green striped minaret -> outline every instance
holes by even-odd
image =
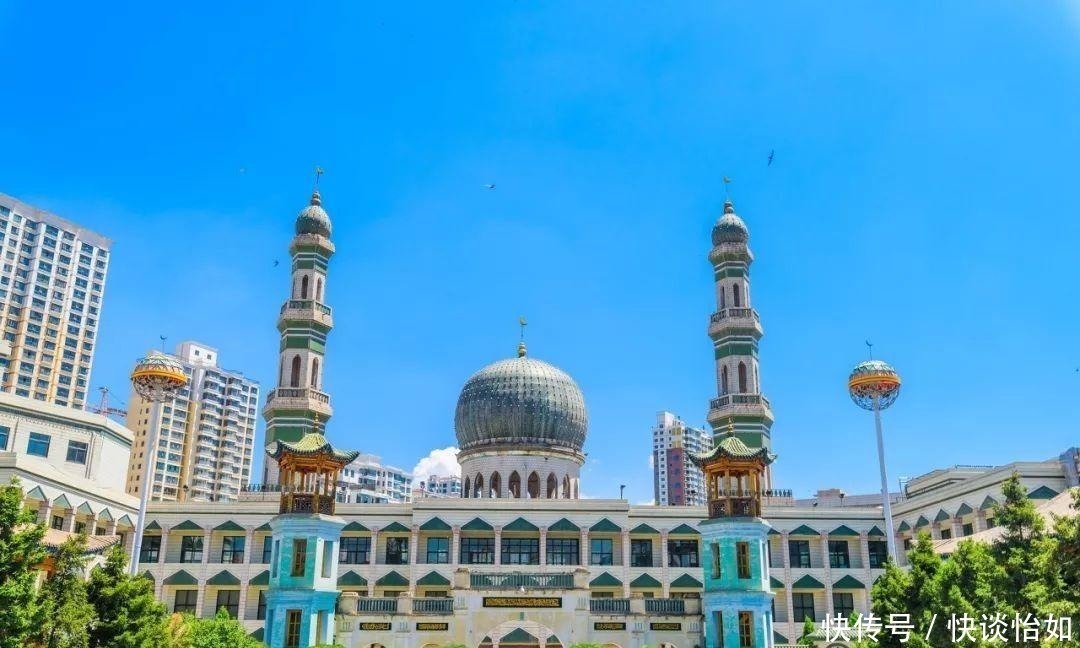
[[[329,396],[323,389],[324,361],[327,337],[333,325],[331,309],[324,302],[328,263],[335,249],[330,239],[331,230],[329,217],[323,208],[320,193],[315,190],[309,203],[298,215],[295,228],[296,234],[290,245],[291,265],[291,295],[281,308],[277,324],[280,335],[278,383],[276,389],[269,392],[263,413],[266,424],[266,444],[269,448],[277,441],[294,442],[325,424],[332,414]],[[276,483],[278,478],[277,462],[268,457],[264,468],[263,481],[269,484]]]
[[[718,310],[711,315],[708,332],[714,347],[718,397],[711,400],[707,419],[713,429],[715,438],[731,432],[750,448],[771,448],[770,431],[774,419],[769,404],[760,388],[758,350],[763,331],[758,314],[752,307],[749,272],[753,257],[748,245],[749,233],[745,223],[736,215],[731,200],[724,202],[723,214],[713,228],[709,260],[713,266]]]

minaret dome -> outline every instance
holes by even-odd
[[[323,236],[329,238],[331,234],[331,220],[322,205],[320,193],[315,189],[310,200],[310,204],[300,211],[296,220],[295,229],[297,235],[311,234]]]

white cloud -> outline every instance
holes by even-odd
[[[457,460],[459,449],[453,446],[440,449],[434,449],[417,463],[412,472],[414,481],[425,480],[433,475],[440,476],[461,476],[461,467]]]
[[[653,506],[656,504],[655,499],[649,499],[649,500],[638,502],[635,504],[638,506]]]
[[[650,470],[653,470],[655,466],[655,456],[652,452],[651,454],[650,452],[648,460]]]

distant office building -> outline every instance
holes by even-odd
[[[338,499],[345,502],[356,503],[407,503],[412,501],[412,478],[411,474],[399,468],[383,464],[379,456],[368,454],[361,454],[341,471],[338,484]]]
[[[462,491],[462,480],[460,476],[444,476],[431,475],[427,479],[417,482],[414,491],[414,498],[425,497],[443,498],[452,497],[461,497]]]
[[[4,194],[0,194],[0,315],[2,319],[2,338],[0,342],[0,391],[38,400],[81,409],[86,402],[109,256],[110,240],[75,224]]]
[[[258,383],[237,372],[219,368],[217,349],[195,342],[184,342],[178,346],[175,356],[188,372],[190,383],[174,400],[161,403],[150,402],[131,391],[126,424],[134,433],[135,444],[128,467],[126,491],[139,496],[147,457],[153,457],[151,500],[159,501],[227,501],[237,499],[241,486],[250,482],[259,388]],[[159,430],[156,450],[147,448],[148,434],[154,428]]]
[[[688,425],[671,412],[663,411],[657,414],[657,422],[652,431],[653,445],[654,500],[659,505],[701,505],[705,503],[706,496],[702,471],[689,460],[691,454],[705,452],[712,447],[713,431]]]

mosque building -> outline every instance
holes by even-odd
[[[573,378],[520,344],[515,352],[473,374],[462,388],[453,417],[462,471],[460,497],[421,497],[410,502],[362,503],[335,496],[344,469],[357,455],[335,446],[329,395],[321,385],[333,312],[325,299],[332,245],[330,218],[317,191],[296,220],[290,292],[277,317],[281,337],[278,384],[263,409],[267,424],[265,484],[247,486],[236,501],[150,502],[140,548],[139,571],[154,580],[156,594],[169,610],[210,617],[221,607],[274,647],[300,648],[330,640],[349,648],[436,648],[455,643],[472,648],[551,648],[591,642],[610,648],[703,648],[794,644],[804,620],[869,610],[869,586],[883,572],[886,550],[881,502],[862,496],[797,500],[773,481],[772,407],[761,391],[758,351],[764,328],[751,303],[749,229],[727,201],[711,235],[717,309],[707,325],[716,363],[717,394],[707,409],[714,447],[693,457],[704,473],[708,499],[704,506],[632,505],[624,499],[581,499],[581,474],[589,422],[585,397]],[[1078,477],[1075,448],[1056,459],[997,467],[954,467],[913,480],[892,507],[900,547],[923,529],[940,541],[980,533],[993,524],[989,512],[1007,476],[1017,471],[1032,498],[1061,498]],[[15,469],[46,519],[61,519],[62,534],[89,520],[132,550],[130,497],[96,499],[45,478],[0,434],[0,480]]]

